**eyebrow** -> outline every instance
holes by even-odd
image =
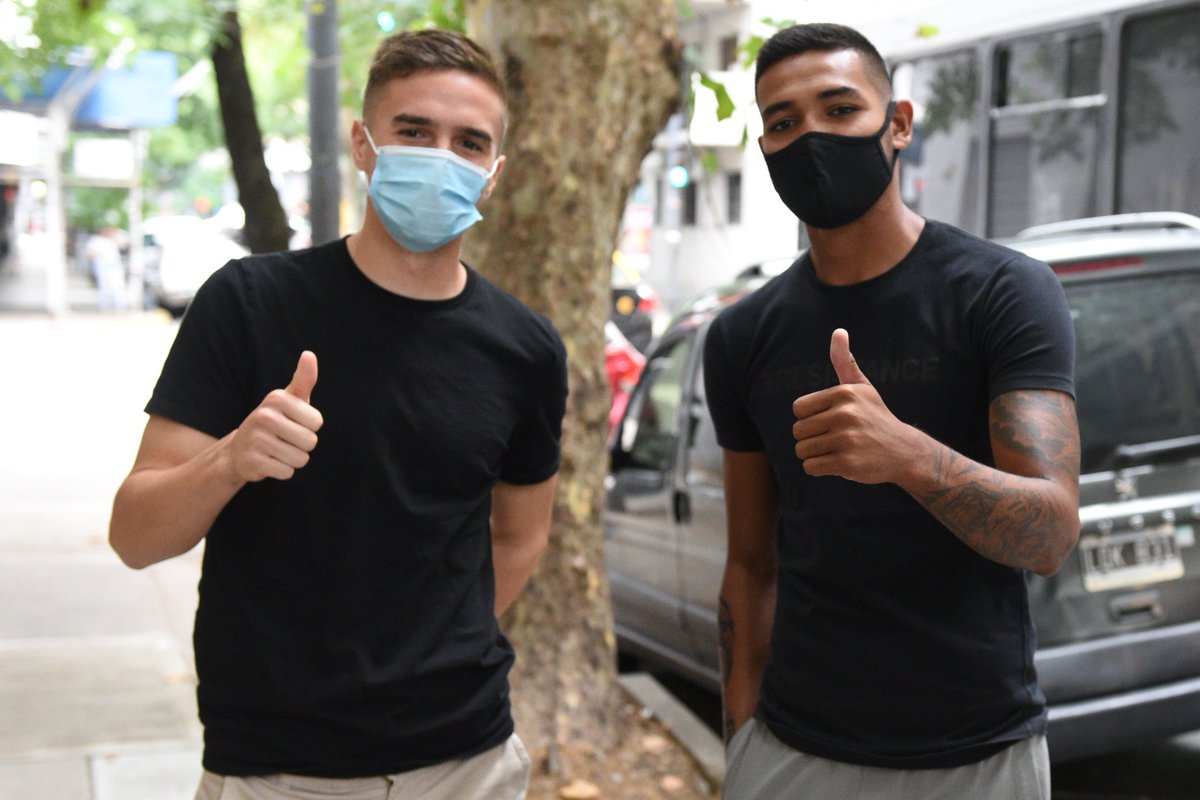
[[[405,113],[399,113],[392,118],[391,122],[392,126],[405,124],[432,127],[436,125],[431,118]],[[489,143],[493,142],[493,136],[484,130],[469,126],[454,128],[455,131]]]
[[[817,100],[826,100],[839,97],[849,97],[860,98],[864,95],[856,88],[849,86],[839,86],[823,90],[817,94]],[[775,113],[791,108],[795,103],[790,100],[784,100],[772,104],[763,110],[761,115],[764,119]]]

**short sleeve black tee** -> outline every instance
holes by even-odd
[[[223,774],[294,773],[335,777],[394,773],[481,752],[504,741],[512,732],[507,679],[514,652],[496,624],[489,522],[491,491],[498,481],[529,485],[556,473],[566,393],[565,350],[552,325],[472,270],[459,297],[429,303],[400,297],[375,285],[354,266],[344,240],[310,250],[246,258],[226,265],[202,287],[182,323],[147,410],[220,438],[236,428],[269,391],[287,386],[303,349],[316,353],[320,372],[310,400],[325,419],[309,463],[288,481],[267,480],[245,486],[224,509],[207,535],[195,638],[206,769]]]
[[[989,401],[1015,389],[1047,389],[1073,394],[1074,331],[1061,285],[1044,263],[930,220],[910,253],[888,273],[848,287],[820,283],[807,256],[758,291],[726,310],[714,321],[705,343],[706,392],[721,446],[734,451],[766,451],[780,489],[779,580],[770,655],[758,713],[781,740],[800,750],[836,760],[893,768],[949,767],[975,761],[1045,728],[1045,708],[1033,665],[1035,644],[1023,572],[989,560],[969,549],[899,487],[808,476],[794,453],[792,400],[838,383],[828,356],[834,328],[847,328],[851,352],[892,413],[960,453],[992,466],[988,424]]]

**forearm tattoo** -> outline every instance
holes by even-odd
[[[732,657],[734,630],[734,622],[731,608],[727,598],[722,595],[719,599],[718,619],[719,637],[719,666],[721,674],[722,690],[723,697],[727,695],[732,667]],[[734,722],[728,708],[727,704],[723,702],[723,732],[725,743],[728,744],[733,734]]]
[[[1077,532],[1077,510],[1062,502],[1061,486],[1077,486],[1080,454],[1074,404],[1069,396],[1056,392],[1017,391],[1003,395],[992,404],[990,425],[993,447],[998,457],[1002,451],[1029,466],[1030,478],[989,468],[944,447],[932,446],[930,456],[935,466],[937,489],[914,495],[919,502],[966,544],[992,560],[1022,568],[1058,562],[1074,539],[1064,540],[1063,530]]]

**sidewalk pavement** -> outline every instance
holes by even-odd
[[[0,798],[12,800],[191,800],[199,778],[200,730],[195,711],[195,682],[190,637],[200,559],[196,552],[137,573],[125,567],[106,545],[106,526],[112,495],[133,459],[145,418],[141,411],[175,331],[170,319],[156,314],[98,315],[75,314],[61,318],[0,315],[0,528]]]

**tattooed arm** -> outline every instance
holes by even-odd
[[[753,715],[758,703],[760,688],[769,653],[769,643],[774,614],[778,556],[774,539],[778,515],[778,492],[767,456],[761,452],[738,452],[726,450],[724,454],[724,473],[728,537],[726,565],[719,598],[720,663],[722,686],[724,736],[727,744],[735,731]]]
[[[988,408],[994,469],[965,457],[894,417],[852,356],[847,331],[839,328],[832,336],[830,354],[840,385],[798,398],[793,402],[795,451],[810,475],[835,475],[862,483],[894,483],[909,493],[964,543],[991,560],[1044,575],[1055,573],[1075,545],[1079,535],[1078,490],[1080,447],[1074,401],[1066,394],[1050,390],[1017,390],[997,397]]]
[[[810,475],[837,475],[864,483],[892,482],[904,489],[968,546],[993,561],[1047,575],[1055,573],[1074,546],[1079,534],[1078,505],[1079,441],[1074,402],[1067,394],[1048,390],[1011,391],[995,399],[990,406],[990,431],[995,469],[973,461],[892,416],[871,384],[864,378],[799,398],[794,404],[796,452]]]
[[[990,435],[996,469],[985,467],[928,438],[915,461],[923,462],[903,487],[968,546],[992,560],[1047,575],[1056,571],[1075,545],[1079,534],[1078,491],[1080,448],[1074,401],[1061,392],[1024,390],[1007,393],[995,399],[990,406]]]

